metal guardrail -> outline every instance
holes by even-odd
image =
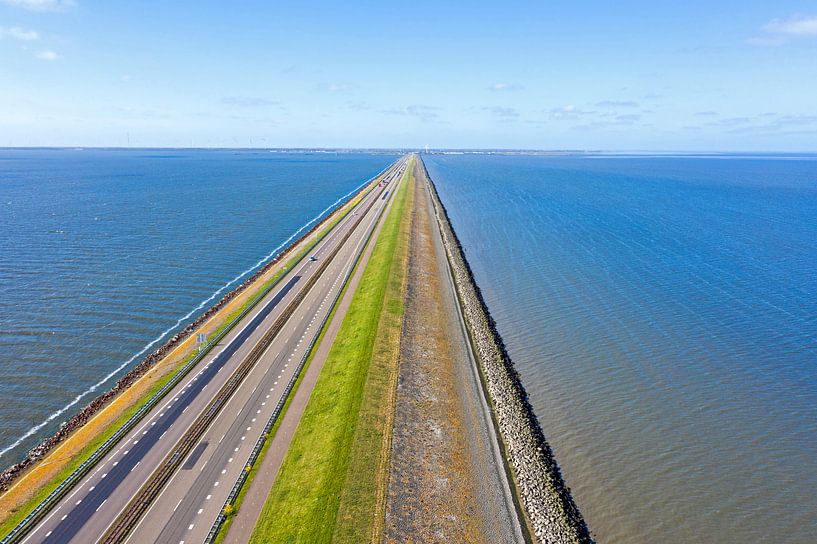
[[[301,256],[283,270],[280,276],[260,293],[251,304],[232,320],[214,337],[186,364],[111,436],[84,461],[1,540],[0,544],[16,544],[29,533],[38,522],[67,494],[73,489],[75,485],[95,467],[99,460],[109,453],[123,437],[136,427],[146,414],[156,406],[211,350],[273,290],[287,275],[294,268],[307,256],[307,250]],[[311,247],[315,246],[334,230],[334,226],[319,237]],[[369,183],[385,174],[381,173],[371,179]],[[346,213],[351,212],[351,207]]]
[[[284,393],[279,400],[266,425],[263,432],[257,441],[246,463],[223,505],[203,544],[213,544],[221,528],[228,517],[227,508],[233,506],[249,475],[250,470],[257,460],[271,430],[278,418],[302,371],[333,311],[342,294],[347,283],[373,235],[375,229],[372,229],[355,258],[354,263],[346,274],[339,290],[333,299],[329,309],[303,355],[295,371],[284,389]],[[378,214],[377,224],[385,211],[385,206]]]

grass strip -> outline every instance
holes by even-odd
[[[397,250],[401,231],[408,231],[405,210],[409,183],[402,183],[393,206],[385,220],[360,282],[304,412],[300,423],[250,541],[254,543],[315,543],[332,541],[341,496],[346,481],[366,383],[384,308],[396,305],[383,303],[391,274],[404,273],[401,257]]]
[[[398,373],[400,344],[405,308],[405,298],[411,228],[414,204],[414,180],[412,175],[406,184],[408,193],[403,222],[399,234],[385,293],[376,337],[350,452],[350,460],[337,512],[332,542],[345,544],[378,543],[382,540],[389,472],[389,464]],[[406,175],[412,172],[410,163]]]

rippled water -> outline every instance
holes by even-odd
[[[704,157],[561,157],[427,156],[426,161],[501,332],[516,363],[566,479],[591,528],[602,543],[682,542],[686,543],[817,542],[817,214],[817,156]]]
[[[146,354],[146,346],[178,330],[221,295],[279,249],[297,231],[394,160],[394,156],[358,154],[282,154],[252,151],[86,150],[0,150],[0,450],[4,450],[52,416],[47,424],[0,457],[0,466],[11,464],[94,396],[87,391],[110,373],[114,374],[98,387],[100,393]],[[84,394],[82,398],[63,413],[54,415]]]

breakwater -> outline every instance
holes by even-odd
[[[29,450],[24,458],[0,473],[0,493],[8,490],[15,481],[20,476],[37,461],[43,457],[90,420],[122,392],[129,387],[145,374],[157,363],[174,350],[209,319],[256,281],[285,259],[289,259],[302,243],[321,229],[335,217],[336,213],[370,188],[372,183],[367,183],[337,206],[333,211],[281,251],[268,262],[235,288],[228,292],[218,301],[146,357],[120,378],[111,388],[95,398],[62,424],[56,432]]]
[[[450,223],[447,212],[439,197],[432,181],[421,160],[422,166],[435,207],[435,212],[451,268],[463,313],[473,343],[483,380],[503,444],[503,448],[530,529],[537,541],[544,543],[593,543],[586,523],[562,478],[558,465],[530,404],[527,395],[476,283],[459,241]]]

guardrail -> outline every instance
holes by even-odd
[[[239,494],[248,477],[250,470],[257,460],[270,432],[281,412],[296,382],[319,338],[344,290],[345,286],[355,269],[373,234],[375,229],[371,230],[367,236],[365,242],[357,253],[353,264],[345,275],[341,287],[333,299],[328,311],[322,320],[318,329],[306,349],[295,371],[285,387],[283,395],[279,400],[266,425],[263,432],[257,441],[239,477],[234,484],[203,544],[213,544],[222,526],[228,517],[227,508],[234,505]],[[379,211],[376,223],[379,222],[386,207]]]
[[[85,476],[94,468],[98,461],[110,452],[122,438],[138,425],[145,415],[157,405],[211,350],[273,290],[307,255],[307,250],[302,255],[284,269],[278,278],[260,292],[247,308],[233,319],[213,338],[161,388],[110,437],[102,444],[2,539],[0,544],[16,544],[29,533],[40,520]],[[310,247],[314,247],[334,230],[334,226],[319,237]],[[350,212],[354,208],[350,208],[344,216]],[[370,181],[385,174],[381,174]]]

